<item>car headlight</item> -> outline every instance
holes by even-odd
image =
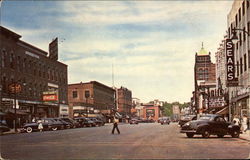
[[[184,125],[189,126],[191,124],[188,122]]]

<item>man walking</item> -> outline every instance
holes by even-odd
[[[115,118],[114,119],[113,126],[112,133],[113,135],[116,128],[117,131],[119,135],[120,133],[118,126],[119,119]]]

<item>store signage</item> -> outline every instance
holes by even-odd
[[[213,98],[210,98],[209,101],[209,107],[223,107],[227,104],[224,98],[225,97],[217,97]]]
[[[58,96],[56,95],[43,95],[43,101],[57,101],[58,100]]]
[[[58,92],[56,91],[45,91],[47,92],[43,92],[43,101],[47,101],[45,102],[52,101],[58,101]]]
[[[235,73],[234,56],[234,48],[233,43],[231,39],[226,39],[226,64],[227,76],[226,74],[227,78],[227,85],[228,87],[233,86],[237,86],[238,84],[237,78],[235,77]]]
[[[10,84],[9,87],[9,91],[12,93],[17,93],[21,92],[21,85],[16,83],[12,83],[14,84]]]

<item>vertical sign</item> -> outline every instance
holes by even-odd
[[[53,60],[58,60],[58,38],[54,39],[49,45],[49,58]]]
[[[237,78],[235,78],[235,73],[234,56],[234,48],[233,43],[231,39],[226,39],[226,65],[227,75],[226,73],[227,79],[227,85],[228,87],[233,86],[237,86],[238,84]]]

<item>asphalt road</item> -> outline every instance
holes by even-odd
[[[227,136],[223,138],[217,138],[216,136],[205,139],[200,136],[196,136],[193,138],[187,138],[185,134],[179,133],[179,128],[175,122],[169,125],[161,125],[157,123],[142,124],[137,125],[122,124],[118,126],[122,134],[111,135],[112,125],[106,125],[102,127],[69,129],[65,130],[27,133],[7,135],[1,136],[1,157],[5,159],[87,159],[205,159],[209,158],[214,159],[229,159],[233,158],[242,159],[250,158],[250,143],[244,140]]]

